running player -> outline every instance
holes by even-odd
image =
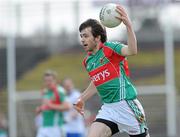
[[[136,89],[130,80],[128,67],[127,60],[127,56],[133,55],[137,55],[137,43],[135,34],[132,27],[131,22],[126,12],[122,6],[118,5],[116,9],[121,16],[117,18],[125,24],[127,31],[128,38],[127,45],[117,42],[107,42],[107,38],[105,29],[98,21],[93,19],[89,19],[81,24],[79,28],[81,40],[82,45],[85,51],[88,52],[83,62],[85,67],[88,72],[91,79],[91,82],[88,88],[82,93],[80,97],[75,104],[75,108],[79,113],[84,114],[84,105],[85,101],[91,97],[96,93],[99,94],[103,102],[103,104],[89,130],[88,137],[109,137],[116,133],[120,131],[124,131],[131,137],[149,137],[148,131],[147,129],[145,115],[142,107],[140,103],[137,99],[137,94]]]
[[[62,112],[67,110],[71,108],[71,106],[65,99],[65,93],[64,89],[57,84],[56,79],[56,73],[53,71],[47,71],[46,73],[45,71],[44,77],[45,89],[43,89],[42,105],[36,108],[37,113],[41,113],[42,117],[42,123],[38,130],[37,137],[62,137],[61,129],[60,128],[62,125],[64,121]]]

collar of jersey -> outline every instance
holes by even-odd
[[[101,49],[105,46],[104,45],[102,42],[100,42],[98,51],[94,54],[94,55]],[[93,53],[92,52],[88,52],[89,57],[91,55],[93,55]]]

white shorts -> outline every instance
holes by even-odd
[[[57,127],[41,127],[38,129],[37,136],[35,137],[62,137],[61,132],[61,131],[60,127],[56,126]]]
[[[110,121],[114,123],[117,125],[118,131],[123,132],[123,131],[128,133],[130,135],[136,135],[141,134],[145,132],[147,128],[146,123],[145,116],[143,108],[140,103],[137,99],[133,99],[135,100],[123,100],[119,102],[115,103],[110,103],[106,104],[106,103],[102,105],[101,109],[99,111],[95,121],[98,121],[99,118],[101,123],[101,119],[104,120]],[[111,130],[113,129],[110,126]],[[108,127],[108,124],[107,125]]]

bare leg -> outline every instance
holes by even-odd
[[[92,123],[92,124],[90,128],[88,133],[88,137],[111,137],[112,135],[111,129],[106,125],[103,123],[99,122],[96,122]]]

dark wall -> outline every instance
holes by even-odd
[[[46,48],[42,47],[36,47],[28,46],[30,47],[25,46],[27,47],[20,47],[16,48],[16,79],[18,79],[27,71],[31,69],[40,62],[45,59],[49,56],[49,54]],[[1,92],[2,88],[6,87],[7,83],[7,59],[6,48],[1,48],[0,51],[0,90]]]

